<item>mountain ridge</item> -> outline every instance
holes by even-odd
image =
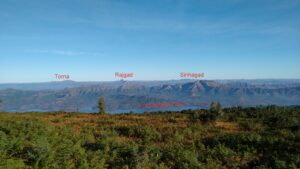
[[[129,82],[102,83],[78,86],[60,89],[44,90],[21,90],[12,88],[8,89],[0,90],[0,98],[3,102],[1,109],[8,111],[28,111],[32,110],[49,111],[76,111],[97,112],[97,101],[100,96],[105,96],[108,111],[125,110],[136,110],[140,108],[142,104],[151,104],[151,108],[156,108],[152,104],[177,105],[184,105],[187,107],[207,108],[211,101],[220,101],[225,107],[230,106],[250,106],[271,104],[284,105],[300,105],[300,85],[290,85],[287,83],[275,86],[271,84],[263,85],[244,82],[232,82],[226,83],[210,80],[198,80],[194,81],[181,81],[153,82]],[[144,109],[138,111],[151,111],[151,109]]]

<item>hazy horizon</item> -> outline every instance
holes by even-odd
[[[84,81],[70,80],[66,80],[40,81],[35,81],[25,82],[27,81],[19,82],[0,82],[0,84],[22,84],[27,83],[25,84],[32,83],[42,83],[61,82],[100,82],[118,82],[122,81],[133,82],[146,82],[165,81],[203,81],[207,81],[205,80],[212,81],[245,81],[266,80],[271,80],[286,81],[284,80],[291,81],[295,80],[297,81],[299,80],[300,82],[300,78],[296,79],[298,78],[259,78],[257,79],[163,79],[159,80],[155,79],[151,80],[141,80],[137,79],[133,80],[129,79],[125,79],[107,80],[88,80]]]

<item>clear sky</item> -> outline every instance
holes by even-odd
[[[131,80],[159,80],[180,79],[179,72],[204,73],[206,79],[240,79],[273,78],[300,78],[300,0],[295,0],[0,0],[0,83],[7,82],[33,82],[56,81],[54,73],[70,75],[71,80],[80,81],[105,81],[116,80],[114,72],[133,72],[135,77]]]

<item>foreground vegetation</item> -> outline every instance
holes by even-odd
[[[145,169],[149,168],[165,169],[169,168],[176,169],[185,169],[208,168],[214,169],[221,168],[300,168],[300,108],[268,106],[269,107],[243,108],[231,108],[220,110],[189,110],[178,112],[165,112],[137,114],[122,114],[114,115],[104,114],[60,113],[0,113],[0,168],[56,168],[60,169],[69,168],[114,168],[119,169],[136,168]]]

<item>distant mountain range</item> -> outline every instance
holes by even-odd
[[[79,82],[71,81],[21,84],[0,84],[0,98],[3,102],[0,108],[5,111],[72,111],[97,112],[97,103],[99,96],[104,96],[105,98],[108,111],[113,112],[126,112],[132,110],[137,112],[159,110],[174,110],[188,108],[207,108],[211,101],[220,101],[224,107],[233,106],[249,106],[275,104],[278,105],[300,105],[300,80],[267,80],[199,80],[201,81],[187,80],[155,81],[124,81],[102,82]]]

